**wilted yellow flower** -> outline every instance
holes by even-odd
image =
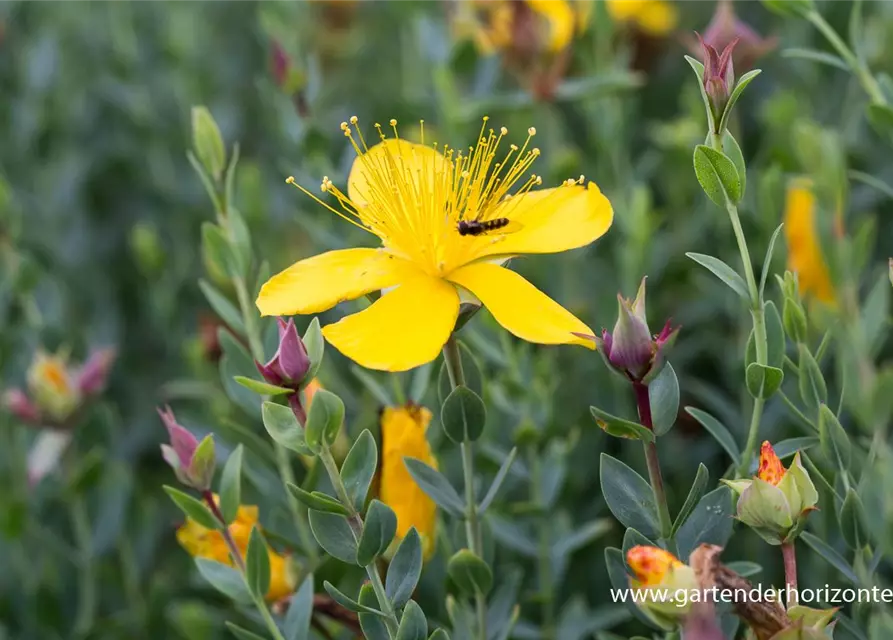
[[[805,296],[812,296],[823,303],[835,304],[836,294],[821,247],[816,220],[816,199],[810,179],[798,178],[788,185],[784,217],[784,230],[788,247],[788,269],[797,274],[800,289]]]
[[[396,540],[402,539],[412,527],[416,528],[422,539],[424,558],[429,558],[434,551],[436,519],[436,506],[432,499],[417,485],[404,464],[404,457],[416,458],[437,469],[437,463],[426,437],[426,431],[432,418],[431,412],[425,407],[410,404],[405,406],[384,408],[381,417],[381,431],[382,453],[380,476],[380,500],[394,510],[397,517],[397,529]]]
[[[193,557],[201,557],[231,566],[233,562],[223,536],[220,531],[205,528],[190,518],[176,532],[178,541]],[[293,593],[296,583],[296,577],[287,558],[269,548],[270,574],[270,583],[265,599],[272,601],[279,600]],[[257,506],[241,505],[238,510],[236,519],[227,527],[242,557],[246,554],[251,532],[254,527],[258,525],[258,510]]]
[[[574,333],[593,334],[587,326],[516,273],[501,266],[512,255],[561,252],[589,244],[606,232],[613,219],[612,207],[594,183],[572,178],[557,188],[532,191],[543,179],[527,172],[541,152],[530,144],[536,129],[530,128],[523,146],[511,145],[503,152],[507,129],[487,130],[486,117],[476,146],[465,150],[410,143],[398,137],[395,119],[390,122],[394,137],[388,139],[377,125],[381,142],[368,148],[354,118],[341,126],[358,154],[348,178],[347,195],[325,177],[321,188],[339,201],[341,211],[315,199],[350,223],[378,237],[382,247],[335,250],[300,261],[270,279],[262,288],[256,304],[263,315],[314,314],[378,290],[384,293],[370,307],[323,328],[323,336],[342,353],[367,368],[394,371],[405,371],[435,359],[455,327],[461,301],[486,306],[501,325],[525,341],[544,344],[580,344],[592,348],[592,342],[578,337]]]
[[[52,419],[61,421],[71,414],[79,403],[80,395],[72,375],[65,355],[55,354],[51,355],[42,351],[38,351],[27,373],[28,387],[37,405],[47,413]]]
[[[669,0],[606,0],[606,7],[610,16],[617,22],[632,24],[642,31],[653,36],[665,36],[674,30],[678,21],[678,10]]]
[[[672,553],[656,547],[640,545],[630,548],[626,556],[627,564],[636,578],[630,578],[630,587],[635,591],[645,590],[652,591],[653,597],[644,597],[636,603],[647,616],[662,627],[668,628],[687,614],[691,606],[690,598],[683,596],[683,591],[691,592],[698,588],[696,577],[692,568],[678,560]]]

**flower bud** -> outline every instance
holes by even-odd
[[[732,41],[739,40],[733,55],[735,65],[740,69],[750,69],[756,60],[775,48],[777,41],[774,37],[764,38],[751,27],[737,16],[734,10],[732,0],[719,0],[712,18],[702,36],[703,43],[708,45],[719,51],[724,50]],[[698,52],[698,42],[693,38],[686,38],[686,44],[695,56]]]
[[[721,54],[711,45],[707,42],[697,33],[703,52],[704,58],[703,62],[704,66],[703,85],[709,101],[715,122],[719,124],[735,84],[735,79],[732,56],[733,50],[740,39],[736,38],[726,45]]]
[[[723,481],[740,495],[737,506],[737,518],[752,528],[769,543],[777,545],[793,540],[802,529],[808,514],[816,508],[818,494],[812,481],[802,464],[798,452],[789,468],[785,469],[768,440],[762,445],[757,475],[749,480]]]
[[[655,547],[641,545],[633,547],[627,552],[626,561],[636,578],[630,578],[631,588],[636,591],[649,590],[653,593],[638,599],[636,603],[647,616],[663,628],[672,628],[689,612],[692,602],[691,594],[699,588],[693,569],[680,561],[668,551]]]
[[[5,392],[3,396],[3,404],[6,409],[25,423],[32,424],[39,424],[41,418],[39,409],[35,406],[21,389],[14,388]]]
[[[157,410],[170,436],[170,445],[161,444],[162,453],[165,460],[173,469],[178,480],[185,485],[200,491],[209,490],[214,474],[216,463],[215,452],[212,435],[208,435],[200,442],[186,429],[177,423],[174,415],[170,407]]]
[[[82,396],[91,396],[96,395],[102,391],[106,384],[109,372],[116,358],[116,351],[110,347],[93,352],[81,368],[77,376],[77,386]]]
[[[292,388],[298,390],[311,365],[306,348],[297,331],[293,319],[289,319],[287,323],[278,317],[279,333],[279,347],[271,360],[264,365],[256,362],[257,368],[266,381],[274,385]]]
[[[601,337],[587,336],[595,341],[600,352],[610,368],[632,380],[640,381],[653,379],[660,371],[663,365],[666,351],[672,344],[678,332],[678,327],[673,328],[668,320],[660,334],[653,336],[650,332],[646,317],[646,278],[642,279],[635,301],[630,301],[618,295],[619,309],[618,318],[612,334],[603,329]]]

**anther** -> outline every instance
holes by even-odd
[[[508,134],[508,130],[504,125],[500,130],[501,135],[505,136],[506,135]]]
[[[348,124],[347,122],[343,122],[340,124],[340,128],[342,131],[346,131],[348,128]]]
[[[354,116],[351,116],[350,121],[351,124],[356,125],[358,122],[358,118],[355,114]]]
[[[395,126],[397,125],[397,120],[392,118],[389,122],[390,126],[394,127]]]
[[[528,129],[528,133],[531,137],[532,136],[536,135],[536,129],[535,127],[531,127]]]

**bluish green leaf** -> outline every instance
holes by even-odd
[[[306,575],[297,592],[292,596],[284,622],[284,630],[285,640],[306,640],[310,637],[309,633],[313,610],[314,583],[313,574],[311,573]]]
[[[319,321],[317,317],[314,317],[309,324],[302,338],[304,344],[311,364],[303,380],[308,381],[313,380],[317,375],[324,358],[324,353],[325,341],[322,335]]]
[[[305,432],[291,409],[287,406],[270,401],[265,401],[262,406],[262,417],[265,428],[272,439],[281,446],[304,455],[312,455],[312,451],[305,440]]]
[[[439,506],[452,515],[458,517],[464,513],[465,505],[463,500],[445,477],[437,470],[418,459],[405,457],[404,462],[410,474],[422,490]]]
[[[219,529],[221,526],[219,522],[204,503],[181,491],[173,487],[165,485],[163,489],[184,514],[193,520],[198,524],[208,529]]]
[[[590,411],[599,427],[609,435],[620,438],[635,439],[641,440],[647,443],[654,441],[654,433],[646,427],[640,424],[620,418],[606,412],[595,406],[591,406]]]
[[[730,569],[742,577],[749,577],[761,572],[762,568],[759,564],[749,561],[733,561],[726,564],[726,568]]]
[[[736,103],[748,85],[761,73],[761,69],[754,69],[742,75],[737,81],[731,93],[727,104],[720,120],[718,131],[725,131],[728,127],[728,120]]]
[[[675,423],[678,414],[680,394],[678,380],[673,368],[668,361],[655,379],[648,384],[648,392],[651,409],[654,434],[660,436],[668,432]]]
[[[287,488],[294,497],[307,507],[314,510],[341,515],[347,515],[349,512],[347,508],[334,498],[319,491],[307,492],[300,487],[292,483],[286,483]]]
[[[513,447],[510,453],[505,459],[499,469],[488,491],[478,508],[479,514],[483,514],[493,502],[506,477],[517,454],[517,447]]]
[[[225,624],[234,637],[235,637],[239,640],[265,640],[263,637],[247,630],[227,620]]]
[[[357,561],[361,566],[367,566],[388,549],[396,533],[397,527],[397,516],[391,508],[378,500],[372,500],[366,513],[363,530],[358,544]]]
[[[739,202],[741,197],[741,180],[733,161],[724,154],[710,147],[699,145],[695,147],[693,161],[696,176],[703,190],[713,202],[722,207],[726,207],[726,198],[733,203]]]
[[[323,581],[324,588],[329,594],[338,604],[347,609],[359,613],[364,613],[379,616],[384,616],[385,614],[375,607],[362,604],[354,600],[339,590],[328,581]]]
[[[799,391],[804,404],[813,410],[812,416],[817,416],[820,405],[827,403],[827,387],[822,373],[818,364],[806,345],[799,343]]]
[[[268,591],[270,580],[270,567],[268,547],[259,529],[255,526],[251,532],[245,560],[246,564],[246,581],[252,593],[258,598],[263,598]]]
[[[377,469],[378,461],[378,453],[375,439],[367,428],[359,436],[346,457],[341,468],[340,474],[348,495],[352,501],[356,510],[362,511],[370,485]]]
[[[464,385],[458,385],[447,397],[443,404],[441,412],[441,419],[445,433],[453,442],[461,443],[467,440],[473,441],[478,439],[483,432],[486,422],[487,413],[483,400],[473,391]]]
[[[771,268],[775,244],[784,225],[782,222],[774,231],[770,239],[764,261],[760,279],[759,292],[760,301],[764,299],[764,295],[765,285]]]
[[[223,294],[207,281],[200,278],[198,282],[199,288],[214,311],[220,318],[227,325],[234,331],[241,335],[245,335],[245,329],[243,320],[241,314],[235,305]]]
[[[730,489],[725,486],[720,486],[704,496],[698,503],[691,515],[679,529],[676,536],[676,540],[680,558],[687,558],[693,550],[701,544],[706,543],[725,546],[732,532],[734,511],[733,500]]]
[[[741,456],[740,451],[731,434],[726,427],[715,418],[709,414],[693,407],[685,407],[685,411],[699,422],[727,452],[737,466],[741,461]]]
[[[218,591],[236,602],[241,603],[251,602],[252,598],[243,578],[237,569],[215,561],[198,557],[194,559],[197,568],[204,579],[208,582]]]
[[[413,526],[401,542],[389,566],[386,578],[385,591],[395,609],[399,609],[408,601],[416,587],[420,576],[423,562],[421,541],[418,533]]]
[[[745,379],[747,388],[750,394],[755,398],[769,399],[780,387],[783,381],[784,374],[782,369],[770,366],[766,366],[753,362],[747,366],[745,373]]]
[[[856,586],[860,584],[858,577],[850,565],[841,555],[822,540],[816,536],[808,532],[802,532],[800,538],[820,556],[833,567],[845,578]]]
[[[637,529],[647,536],[654,538],[659,537],[660,527],[652,490],[648,482],[632,469],[620,461],[602,452],[601,456],[600,473],[601,488],[609,508],[616,518],[625,526]]]
[[[308,446],[312,449],[318,450],[324,445],[331,446],[335,441],[344,419],[345,410],[343,402],[337,395],[325,389],[318,389],[314,395],[307,418],[304,431],[304,435]]]
[[[359,620],[361,628],[367,640],[392,640],[391,636],[381,616],[377,614],[363,613],[359,613]],[[372,585],[367,583],[361,587],[358,601],[360,605],[375,610],[378,605],[378,601],[373,589]]]
[[[270,384],[266,382],[243,376],[234,376],[234,381],[249,390],[257,394],[262,395],[273,396],[293,393],[294,391],[291,389]]]
[[[694,480],[687,497],[673,524],[671,532],[671,536],[675,536],[681,526],[685,523],[704,493],[709,477],[709,473],[706,467],[703,463],[699,463],[698,469]]]
[[[705,267],[745,300],[749,302],[750,298],[748,291],[747,286],[743,278],[728,265],[719,259],[712,256],[698,253],[688,252],[686,256]]]
[[[336,514],[310,510],[309,515],[310,526],[316,540],[325,551],[334,557],[348,564],[357,564],[357,543],[353,530],[345,517]]]
[[[487,595],[493,586],[493,574],[488,564],[482,559],[468,549],[461,549],[449,559],[447,567],[448,574],[460,591],[469,597],[476,594]]]
[[[783,460],[792,456],[799,451],[804,451],[820,443],[819,438],[812,436],[800,437],[787,439],[776,443],[773,447],[777,456]]]
[[[406,603],[395,640],[426,640],[428,630],[428,626],[426,617],[420,606],[415,601],[411,600]]]
[[[219,492],[219,508],[227,524],[232,522],[236,517],[241,501],[241,475],[243,452],[243,447],[240,443],[231,453],[222,471]]]
[[[837,56],[826,52],[805,48],[794,47],[781,50],[781,56],[785,58],[800,59],[807,60],[832,67],[849,72],[849,68],[843,60]]]

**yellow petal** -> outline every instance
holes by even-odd
[[[392,371],[404,371],[432,361],[437,357],[455,325],[459,308],[459,297],[454,287],[444,280],[419,273],[384,295],[368,308],[323,328],[323,335],[335,348],[365,368]]]
[[[266,600],[273,602],[280,600],[293,593],[296,585],[296,577],[290,565],[289,559],[271,549],[269,550],[270,580],[268,590],[265,596]]]
[[[574,33],[576,18],[571,2],[564,0],[526,0],[527,5],[535,12],[541,15],[549,24],[549,34],[548,49],[552,52],[560,51],[570,44]]]
[[[426,437],[426,431],[432,419],[432,413],[427,408],[415,405],[386,407],[381,416],[381,445],[380,500],[393,509],[397,517],[396,539],[404,538],[410,528],[415,527],[422,539],[425,559],[429,559],[434,549],[436,517],[436,504],[419,486],[409,473],[404,462],[404,457],[417,458],[435,469],[439,466]]]
[[[422,145],[395,138],[388,138],[372,147],[355,159],[348,178],[348,196],[354,204],[361,207],[370,202],[385,200],[391,195],[385,191],[389,185],[409,179],[421,197],[431,197],[437,177],[442,177],[444,168],[447,161],[433,146]]]
[[[801,292],[806,296],[813,296],[821,302],[833,305],[836,299],[836,293],[822,249],[817,227],[816,214],[817,204],[810,180],[798,179],[792,181],[787,190],[784,217],[784,230],[788,246],[788,269],[797,274]]]
[[[545,344],[579,344],[592,349],[594,345],[593,341],[574,336],[574,332],[593,336],[592,330],[568,311],[536,288],[517,273],[491,263],[477,263],[460,268],[448,276],[449,280],[467,289],[477,296],[502,326],[518,337],[531,342]]]
[[[262,315],[288,315],[320,313],[343,301],[355,299],[370,292],[392,286],[416,271],[413,265],[380,249],[355,248],[327,252],[298,262],[273,277],[264,284],[257,299],[256,304]]]
[[[509,199],[495,217],[509,217],[522,225],[518,231],[500,236],[485,238],[487,242],[480,255],[507,255],[555,253],[585,246],[602,236],[611,226],[613,219],[613,210],[609,201],[600,191],[595,183],[590,182],[587,187],[576,185],[533,191]]]

